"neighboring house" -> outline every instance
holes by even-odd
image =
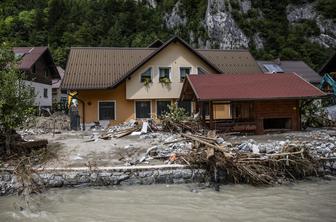
[[[60,78],[60,77],[48,47],[18,47],[13,49],[15,55],[19,60],[19,69],[25,73],[25,84],[30,86],[34,91],[36,96],[34,103],[39,109],[44,108],[51,108],[52,104],[52,79],[56,79]]]
[[[60,78],[58,79],[52,79],[52,101],[53,105],[58,106],[65,107],[67,103],[67,90],[61,89],[61,83],[64,77],[64,69],[63,69],[59,66],[57,66],[57,68]],[[54,107],[52,108],[56,108],[58,107]]]
[[[211,129],[222,130],[227,132],[232,131],[253,131],[259,134],[274,130],[300,130],[301,126],[300,115],[300,101],[308,99],[320,98],[326,95],[323,92],[294,73],[290,74],[284,73],[280,75],[261,74],[241,75],[192,75],[188,76],[184,84],[180,97],[181,101],[188,100],[196,101],[197,110],[200,114],[203,124],[207,126]]]
[[[321,80],[321,76],[306,64],[305,62],[301,61],[284,61],[276,60],[274,61],[257,61],[258,64],[264,73],[271,73],[275,74],[288,73],[295,73],[297,74],[310,83],[316,86],[318,86],[319,85]]]
[[[119,123],[131,119],[139,119],[156,117],[168,110],[168,105],[178,100],[185,77],[190,74],[221,73],[243,74],[262,73],[252,55],[246,50],[195,50],[177,36],[162,44],[158,40],[148,48],[71,48],[63,82],[62,88],[78,91],[80,114],[82,119],[84,111],[84,122],[89,123],[104,120],[110,120],[114,123]],[[190,112],[194,111],[191,101],[186,101],[178,104]]]

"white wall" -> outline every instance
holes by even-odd
[[[126,80],[126,99],[175,99],[179,98],[180,94],[183,84],[180,80],[180,67],[191,67],[191,74],[197,74],[197,67],[201,67],[210,73],[215,73],[217,72],[204,63],[200,58],[195,55],[188,49],[180,43],[172,43],[159,53],[149,61],[140,69],[133,74],[130,78]],[[162,85],[159,81],[159,67],[171,67],[171,74],[170,78],[171,82],[168,86]],[[140,80],[141,78],[141,73],[150,67],[152,67],[152,84],[151,82],[147,88]]]
[[[52,106],[52,85],[45,84],[29,81],[23,80],[24,84],[34,88],[35,93],[36,97],[35,100],[34,105],[39,106]],[[44,89],[47,89],[48,91],[48,95],[46,99],[44,96]]]

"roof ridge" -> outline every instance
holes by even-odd
[[[154,48],[138,47],[72,47],[69,49],[97,49],[101,50],[106,49],[112,50],[112,49],[129,50],[157,50]]]
[[[245,52],[251,52],[247,49],[196,49],[194,50],[201,51],[226,51],[233,52],[231,51],[235,52],[237,51],[240,52],[238,51]]]

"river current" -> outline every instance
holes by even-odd
[[[118,187],[90,188],[62,189],[52,189],[42,194],[34,195],[29,201],[29,208],[24,200],[16,196],[0,197],[0,222],[15,221],[47,221],[85,222],[92,221],[135,221],[140,222],[175,221],[204,221],[208,222],[223,221],[280,221],[284,222],[291,221],[336,221],[336,180],[313,180],[287,185],[268,187],[255,187],[247,185],[223,185],[218,193],[210,188],[202,188],[195,184],[183,185],[122,186]]]

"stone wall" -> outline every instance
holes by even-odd
[[[64,169],[42,170],[33,175],[33,180],[37,183],[47,188],[58,187],[96,186],[123,185],[139,185],[162,184],[174,184],[198,182],[205,182],[206,178],[207,178],[205,170],[197,169],[191,169],[184,166],[172,167],[167,166],[149,167],[115,167],[92,170],[82,168]],[[4,171],[0,173],[0,196],[3,195],[14,193],[22,188],[22,184],[18,182],[18,178],[9,171]]]

